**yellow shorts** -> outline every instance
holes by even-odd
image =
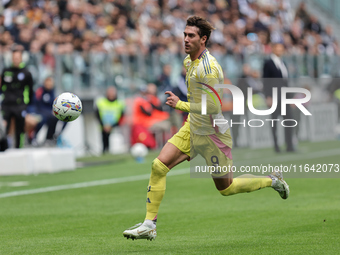
[[[209,135],[199,135],[192,133],[190,137],[190,124],[186,121],[184,125],[171,139],[167,140],[174,145],[180,150],[187,155],[192,159],[199,154],[205,159],[207,166],[219,166],[224,167],[223,169],[229,168],[233,165],[231,150],[232,144],[232,140],[229,129],[224,135],[220,133]],[[216,172],[212,176],[223,176],[228,172]]]
[[[219,133],[210,135],[203,135],[191,134],[191,154],[192,158],[199,154],[205,159],[207,166],[214,166],[214,171],[210,173],[212,176],[217,177],[224,176],[230,171],[233,164],[231,149],[227,144],[231,144],[230,129],[224,134]]]
[[[185,123],[175,135],[168,140],[168,142],[173,144],[174,145],[181,151],[186,154],[190,157],[190,124],[186,121]]]

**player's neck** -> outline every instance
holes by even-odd
[[[191,61],[195,61],[195,60],[200,58],[204,53],[205,50],[206,52],[206,47],[204,46],[205,47],[201,47],[197,52],[190,54]]]

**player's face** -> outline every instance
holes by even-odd
[[[12,54],[12,58],[13,66],[18,67],[22,61],[22,53],[18,51],[17,51]]]
[[[198,52],[203,44],[203,46],[205,41],[204,37],[201,38],[198,33],[199,30],[200,29],[194,26],[186,26],[184,33],[185,53],[190,54],[192,54]]]

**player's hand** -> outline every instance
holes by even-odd
[[[179,97],[178,97],[173,93],[171,91],[167,91],[164,93],[169,95],[169,97],[167,97],[166,105],[168,105],[173,108],[175,108],[178,101],[179,101]]]

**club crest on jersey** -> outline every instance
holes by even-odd
[[[25,74],[21,72],[20,72],[17,77],[18,79],[18,80],[22,81],[25,77]]]

